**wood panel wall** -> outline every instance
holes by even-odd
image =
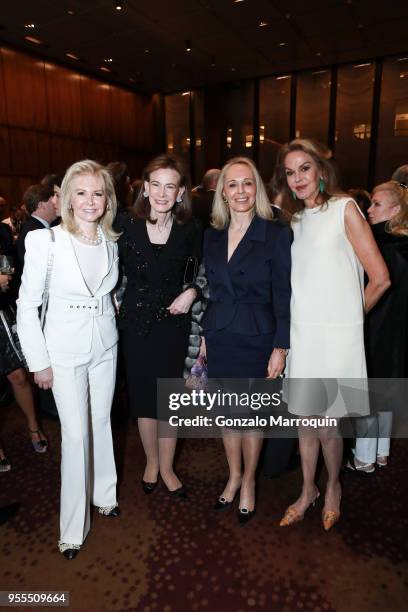
[[[90,158],[105,163],[116,160],[127,161],[131,178],[137,178],[146,162],[156,149],[153,113],[154,105],[151,97],[133,93],[6,47],[0,47],[0,193],[11,203],[19,203],[26,187],[39,180],[47,173],[63,173],[70,164],[81,159]]]

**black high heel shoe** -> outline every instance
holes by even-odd
[[[143,490],[146,495],[149,495],[153,493],[156,488],[158,484],[158,480],[155,482],[146,482],[143,478],[141,482],[142,488]]]
[[[172,491],[171,492],[168,488],[167,491],[168,493],[171,497],[182,500],[187,500],[188,498],[186,489],[184,485],[181,485],[180,487]]]
[[[213,507],[213,511],[218,512],[222,512],[230,508],[234,501],[237,493],[238,493],[240,489],[238,488],[233,497],[232,500],[227,500],[224,496],[220,496]]]
[[[251,511],[246,508],[240,508],[239,507],[237,516],[238,518],[238,523],[242,526],[248,523],[254,516],[256,511],[255,509]]]

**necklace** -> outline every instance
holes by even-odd
[[[96,238],[92,239],[87,236],[82,232],[78,230],[77,234],[80,238],[86,242],[91,245],[97,246],[101,244],[102,242],[103,234],[102,230],[98,224],[96,231]]]

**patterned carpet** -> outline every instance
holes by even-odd
[[[139,485],[143,468],[143,454],[135,427],[116,426],[114,438],[120,477],[119,497],[122,514],[119,519],[110,519],[94,513],[91,531],[76,561],[67,562],[58,551],[59,424],[49,419],[44,423],[51,445],[50,452],[43,456],[32,453],[19,410],[8,408],[0,413],[2,439],[12,466],[12,472],[0,474],[0,505],[19,500],[21,509],[14,519],[0,529],[0,589],[17,590],[70,590],[70,610],[91,612],[107,610],[156,612],[272,610],[278,612],[342,612],[405,611],[408,594],[408,498],[407,481],[408,441],[395,442],[390,466],[368,478],[345,475],[341,522],[328,534],[324,533],[320,519],[321,503],[307,513],[304,522],[285,530],[279,528],[278,521],[285,508],[296,496],[300,483],[300,471],[294,472],[272,481],[259,477],[257,515],[248,526],[239,527],[234,510],[220,515],[209,510],[222,489],[226,473],[225,459],[219,440],[189,440],[181,443],[177,460],[178,473],[188,487],[189,502],[170,499],[161,485],[151,496],[144,496]]]

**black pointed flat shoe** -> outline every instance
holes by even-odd
[[[77,549],[67,549],[61,554],[68,560],[74,560],[80,551]]]
[[[176,498],[182,500],[187,500],[188,498],[186,489],[183,484],[180,487],[172,491],[168,490],[167,490],[169,495],[174,498]]]
[[[246,508],[239,508],[237,516],[238,518],[238,523],[242,526],[246,524],[254,517],[255,513],[255,508],[252,512]]]
[[[214,506],[213,507],[213,511],[218,512],[222,512],[226,510],[232,505],[233,501],[233,500],[230,501],[226,499],[227,498],[220,496],[217,500]]]
[[[142,479],[141,484],[142,484],[142,488],[145,494],[148,495],[152,494],[156,488],[158,484],[158,481],[154,482],[147,482]]]

